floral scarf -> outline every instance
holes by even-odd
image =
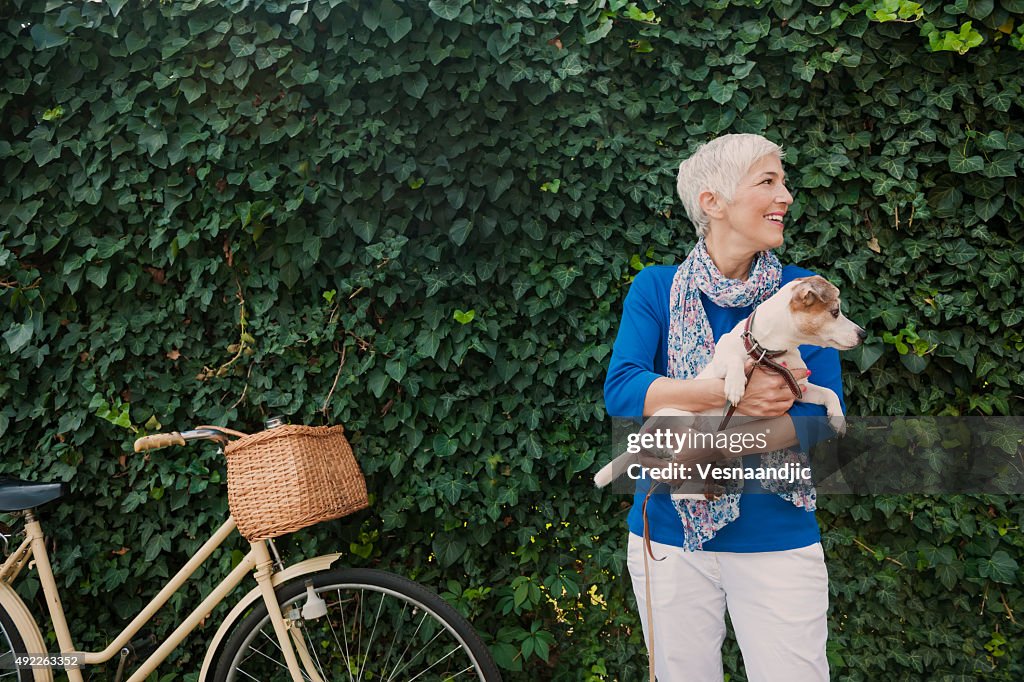
[[[701,291],[717,305],[730,308],[756,306],[774,294],[779,288],[782,267],[777,257],[768,251],[758,253],[754,258],[747,281],[728,279],[721,274],[709,256],[704,239],[702,237],[675,273],[670,293],[670,321],[668,337],[668,377],[683,379],[696,377],[711,360],[715,347],[713,333],[700,298]],[[674,504],[681,519],[685,535],[682,547],[686,550],[698,550],[722,528],[739,517],[739,501],[743,481],[727,481],[724,494],[717,500],[674,500]],[[765,480],[761,486],[799,507],[810,510],[815,508],[816,494],[812,485],[794,486],[782,481]],[[776,451],[762,456],[762,466],[781,467],[792,460],[806,464],[807,455],[793,451]]]

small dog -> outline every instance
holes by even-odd
[[[720,338],[711,361],[696,378],[725,378],[725,395],[730,405],[736,406],[744,395],[747,377],[744,366],[749,356],[756,361],[763,350],[785,351],[772,357],[775,362],[792,370],[806,368],[797,347],[804,344],[847,350],[859,345],[866,336],[866,331],[842,315],[839,290],[821,276],[794,279],[757,307],[749,328],[749,334],[756,352],[749,352],[744,342],[747,320],[742,321],[732,330]],[[833,429],[841,435],[845,430],[845,422],[838,397],[833,391],[802,379],[798,381],[800,388],[807,387],[798,401],[824,405]],[[601,469],[594,478],[597,488],[606,486],[638,456],[625,452]],[[666,407],[652,416],[698,416],[694,413]],[[726,408],[718,408],[702,412],[699,416],[723,416]],[[673,494],[676,499],[703,499],[707,495]]]

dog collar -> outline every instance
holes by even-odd
[[[765,349],[752,335],[751,330],[756,312],[756,306],[746,320],[743,333],[741,335],[745,349],[749,357],[756,363],[761,363],[766,359],[771,359],[779,356],[785,353],[785,350],[773,350]]]

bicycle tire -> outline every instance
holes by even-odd
[[[34,676],[31,669],[19,669],[14,666],[15,655],[28,653],[25,649],[24,638],[15,626],[13,619],[4,608],[0,606],[0,677],[5,682],[30,682]]]
[[[466,619],[436,594],[416,583],[400,576],[374,569],[335,569],[296,578],[278,587],[276,592],[286,618],[293,609],[306,603],[307,581],[311,581],[314,592],[327,602],[329,615],[313,620],[300,620],[304,638],[319,675],[324,681],[383,680],[429,682],[445,680],[478,680],[482,682],[501,682],[500,674],[486,646]],[[261,600],[232,631],[219,655],[213,679],[217,682],[235,682],[239,680],[290,680],[265,604]],[[401,653],[392,667],[392,655],[396,652],[398,637],[404,634]],[[433,657],[430,665],[415,662],[425,650]],[[423,647],[401,666],[414,643]],[[373,620],[371,629],[367,620],[371,615]],[[363,651],[363,636],[368,639]]]

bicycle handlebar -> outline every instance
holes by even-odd
[[[172,445],[184,445],[187,441],[177,432],[166,434],[163,433],[150,435],[142,437],[136,440],[134,444],[134,451],[139,452],[158,449]]]
[[[230,436],[241,436],[245,434],[220,427],[210,427],[204,426],[196,429],[183,432],[162,433],[147,435],[136,440],[134,444],[134,451],[139,452],[157,449],[173,445],[185,445],[188,441],[203,440],[212,440],[224,443],[228,441]]]

